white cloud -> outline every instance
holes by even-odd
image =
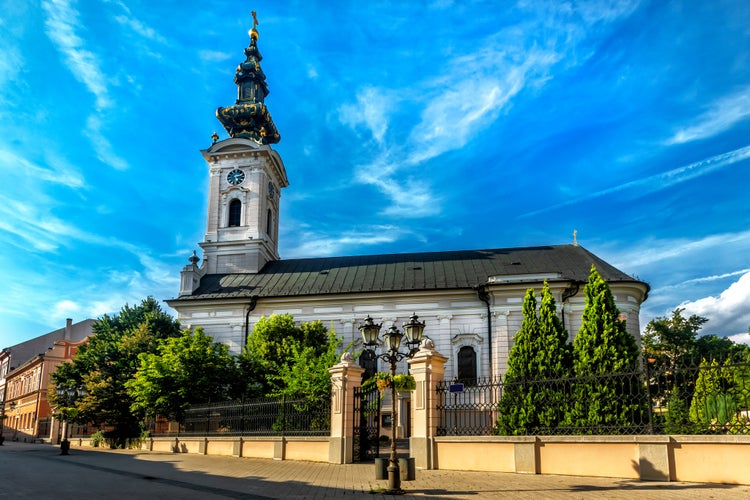
[[[226,52],[217,51],[213,50],[198,50],[198,56],[202,61],[207,62],[221,62],[229,59],[232,55]]]
[[[339,120],[344,124],[354,129],[363,124],[372,136],[378,143],[382,143],[383,139],[388,127],[388,123],[387,116],[391,109],[394,103],[393,98],[386,89],[369,87],[366,87],[357,92],[356,103],[352,104],[344,104],[338,110]]]
[[[709,174],[726,168],[732,165],[750,158],[750,145],[721,154],[664,172],[603,189],[568,201],[541,208],[537,210],[521,214],[519,218],[530,217],[586,201],[622,192],[629,192],[635,198],[639,198]]]
[[[115,153],[110,142],[102,132],[102,123],[97,115],[91,115],[87,118],[85,133],[91,142],[99,160],[117,170],[125,170],[129,168],[127,161]]]
[[[80,305],[71,300],[63,300],[54,304],[50,312],[51,316],[55,318],[71,318],[77,316],[81,309]]]
[[[386,214],[418,217],[441,213],[440,201],[426,182],[404,179],[410,171],[431,159],[464,147],[494,123],[524,90],[538,90],[550,80],[553,67],[560,65],[565,68],[576,66],[593,52],[586,50],[583,57],[576,53],[591,34],[589,28],[596,23],[598,33],[602,25],[630,15],[637,8],[638,2],[612,2],[599,2],[594,6],[522,1],[518,8],[527,12],[522,23],[504,27],[472,46],[453,45],[444,54],[434,74],[429,74],[404,89],[366,87],[355,92],[355,101],[339,108],[339,121],[353,128],[365,127],[380,147],[369,160],[357,167],[356,181],[374,186],[388,198]],[[398,114],[400,99],[422,107],[417,112],[418,122],[411,124],[408,117]],[[411,193],[403,188],[410,183]]]
[[[719,295],[706,297],[693,301],[681,303],[678,307],[684,308],[687,314],[696,314],[708,318],[709,322],[704,329],[706,333],[714,333],[719,336],[723,336],[747,330],[750,325],[750,309],[748,305],[750,301],[750,272],[747,272]]]
[[[66,63],[74,77],[83,83],[96,99],[96,105],[98,110],[110,107],[112,103],[109,96],[104,73],[97,57],[93,52],[85,48],[83,39],[76,33],[76,28],[80,25],[78,12],[67,0],[42,1],[42,6],[48,16],[45,21],[46,33],[64,57]]]
[[[130,16],[128,12],[128,15],[119,15],[114,17],[115,21],[129,28],[138,35],[148,40],[164,44],[167,40],[152,28],[146,25],[138,19]]]
[[[70,167],[62,163],[59,158],[55,157],[51,158],[52,162],[56,163],[55,168],[46,168],[36,164],[19,155],[0,146],[0,170],[20,172],[24,175],[32,177],[37,181],[42,181],[66,186],[72,188],[79,188],[84,187],[84,181],[81,175]]]
[[[632,268],[642,267],[659,263],[663,265],[665,261],[676,261],[695,262],[701,255],[716,255],[725,248],[734,253],[750,248],[750,230],[740,232],[712,234],[698,239],[681,238],[677,239],[651,239],[637,243],[632,250],[619,256],[615,265],[626,265]],[[698,280],[718,279],[715,277],[703,277]]]
[[[708,138],[730,129],[735,124],[750,117],[750,85],[732,94],[723,97],[713,102],[707,111],[697,118],[695,123],[679,130],[665,143],[669,145],[684,143]]]
[[[301,242],[298,246],[290,248],[284,258],[311,257],[309,256],[321,257],[341,254],[342,250],[354,247],[368,246],[392,243],[403,237],[408,232],[393,226],[376,226],[371,228],[347,231],[341,234],[328,234],[318,231],[301,230],[295,231],[297,240]]]

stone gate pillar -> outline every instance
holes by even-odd
[[[340,362],[329,369],[332,381],[331,422],[331,431],[329,445],[329,463],[343,464],[353,462],[354,409],[354,388],[360,386],[364,369],[354,362],[351,353],[347,351],[342,354]]]
[[[437,384],[444,379],[445,365],[448,358],[436,351],[432,340],[428,338],[422,342],[419,350],[412,359],[408,360],[410,372],[416,381],[416,387],[412,397],[412,434],[410,440],[410,454],[415,460],[416,467],[424,469],[434,469],[434,439],[437,427]]]

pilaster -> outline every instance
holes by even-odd
[[[414,357],[408,361],[410,372],[416,381],[416,388],[413,393],[412,410],[412,434],[410,440],[410,449],[411,455],[415,460],[416,467],[424,469],[435,469],[434,444],[438,424],[437,403],[437,384],[444,379],[445,367],[448,358],[437,352],[431,339],[425,339]]]
[[[340,362],[329,369],[332,381],[331,430],[329,445],[329,462],[339,464],[352,463],[353,459],[354,411],[354,389],[360,386],[364,369],[354,362],[352,355],[347,351],[342,354]]]

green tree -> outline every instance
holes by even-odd
[[[197,328],[193,331],[185,330],[180,337],[174,337],[160,340],[156,353],[144,352],[139,355],[139,367],[133,378],[126,382],[125,386],[132,401],[131,409],[135,414],[151,416],[162,415],[178,421],[183,421],[185,411],[193,404],[211,401],[221,401],[229,398],[229,382],[237,379],[236,361],[225,344],[213,342],[212,338],[204,334],[202,328]]]
[[[701,363],[689,412],[690,421],[695,424],[698,430],[706,432],[715,432],[721,430],[724,425],[732,421],[736,412],[736,404],[732,395],[723,390],[723,370],[716,359],[709,362],[704,358]]]
[[[533,289],[527,290],[523,305],[524,318],[520,330],[516,335],[509,356],[503,394],[499,406],[500,414],[497,424],[496,433],[513,435],[545,432],[558,426],[565,414],[565,401],[563,384],[560,380],[568,377],[570,373],[571,351],[567,333],[558,317],[554,298],[546,281],[541,292],[541,303],[537,317],[535,296]]]
[[[652,320],[646,325],[642,339],[644,353],[646,357],[654,360],[671,372],[675,370],[677,366],[682,366],[689,363],[695,354],[697,334],[708,319],[694,314],[685,319],[683,315],[684,309],[678,308],[672,312],[671,317],[658,317]]]
[[[582,316],[582,324],[573,344],[573,369],[575,378],[575,401],[568,420],[579,432],[600,433],[617,433],[626,431],[629,426],[644,424],[647,399],[640,375],[641,370],[638,346],[634,337],[626,329],[625,321],[621,318],[608,285],[593,265],[585,289],[586,303]]]
[[[324,382],[319,379],[325,370],[325,377],[330,378],[326,369],[336,363],[335,353],[341,344],[333,332],[329,333],[320,321],[316,321],[295,325],[293,316],[289,314],[281,314],[262,318],[257,322],[239,359],[241,369],[247,384],[246,390],[249,395],[274,395],[311,394],[307,390],[316,389],[315,397],[328,396],[330,389],[330,381]]]
[[[126,390],[125,383],[133,377],[138,367],[138,355],[145,352],[155,352],[160,339],[178,336],[180,331],[178,322],[164,311],[153,297],[148,297],[136,306],[125,305],[117,315],[105,315],[93,325],[93,335],[86,344],[81,346],[72,362],[61,365],[51,377],[56,387],[78,387],[84,385],[88,394],[76,402],[77,420],[110,425],[114,428],[109,437],[118,446],[123,446],[128,439],[140,436],[142,415],[131,412],[132,399]]]
[[[668,434],[689,434],[693,432],[693,426],[689,417],[689,409],[685,401],[678,391],[674,391],[670,394],[667,406],[667,414],[666,412],[664,431]]]

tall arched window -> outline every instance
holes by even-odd
[[[266,233],[269,237],[273,238],[273,234],[271,233],[272,227],[272,213],[271,209],[267,209],[267,218],[266,223],[267,221],[266,228]]]
[[[241,218],[242,204],[239,199],[234,199],[229,203],[228,220],[228,227],[236,227],[241,225]]]
[[[473,347],[467,346],[460,347],[458,354],[458,380],[468,385],[473,385],[476,383],[477,375],[477,366],[476,353]]]

